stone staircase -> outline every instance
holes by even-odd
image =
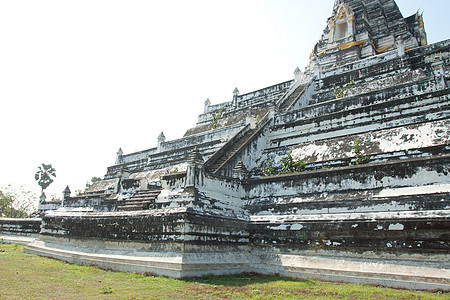
[[[221,166],[225,164],[227,160],[233,156],[253,135],[257,130],[256,128],[254,129],[250,129],[225,151],[222,156],[219,157],[208,169],[209,172],[214,173],[218,172],[220,170]]]
[[[208,172],[212,173],[217,174],[220,169],[225,165],[230,158],[231,158],[248,142],[263,128],[271,121],[268,117],[264,120],[260,122],[256,128],[250,129],[233,142],[224,146],[227,147],[223,153],[210,164],[206,167]]]
[[[279,104],[279,107],[280,111],[285,111],[291,107],[292,105],[298,98],[303,92],[308,85],[309,83],[305,84],[303,84],[299,85],[296,89]]]
[[[129,198],[122,201],[120,203],[117,207],[117,211],[126,211],[145,210],[149,209],[149,206],[153,203],[160,193],[162,189],[151,189],[153,190],[140,191],[135,194]]]

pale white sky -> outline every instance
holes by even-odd
[[[50,163],[56,168],[57,179],[46,191],[48,197],[53,194],[60,195],[67,184],[73,191],[84,188],[85,182],[93,176],[103,177],[107,167],[114,163],[116,150],[120,147],[127,153],[155,147],[158,134],[163,130],[168,140],[180,138],[188,128],[195,126],[198,114],[202,112],[204,102],[208,97],[213,104],[231,100],[233,88],[238,87],[242,94],[291,79],[297,65],[303,70],[307,64],[310,51],[319,38],[331,13],[334,0],[229,0],[225,1],[197,0],[146,1],[86,0],[69,1],[59,0],[6,1],[0,1],[0,185],[23,185],[39,194],[39,188],[33,176],[40,163]],[[397,0],[405,18],[420,9],[424,13],[429,43],[449,38],[448,11],[450,2],[446,0],[431,0],[425,1]]]

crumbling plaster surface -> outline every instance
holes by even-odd
[[[242,218],[246,218],[246,213],[243,207],[243,203],[242,199],[245,197],[245,193],[244,189],[239,181],[234,181],[230,179],[226,180],[222,180],[210,175],[204,175],[201,183],[197,187],[202,204],[200,205],[207,210],[215,211],[220,214]]]
[[[114,188],[116,184],[116,178],[112,178],[114,179],[99,180],[101,181],[94,182],[89,188],[87,188],[85,192],[87,193],[91,193],[102,192],[109,190],[114,190]]]
[[[268,214],[254,215],[250,216],[251,221],[258,222],[267,222],[273,224],[295,224],[296,222],[315,221],[325,222],[330,221],[367,220],[371,220],[376,221],[385,220],[392,222],[389,224],[398,224],[397,220],[404,219],[427,218],[431,219],[436,218],[444,218],[450,211],[450,210],[438,210],[434,211],[427,211],[423,212],[415,211],[376,212],[369,213],[365,212],[347,213],[314,214],[316,213],[308,214],[303,214],[299,215],[295,214],[289,215],[286,214],[282,215],[266,215]],[[290,230],[299,230],[305,228],[298,224]],[[378,230],[386,229],[389,230],[394,230],[380,226],[379,225]],[[288,229],[276,225],[280,230]]]
[[[379,90],[402,84],[409,82],[421,80],[426,78],[427,74],[422,70],[418,69],[418,70],[409,71],[405,73],[400,74],[396,74],[392,76],[385,78],[374,80],[371,78],[365,78],[365,82],[358,83],[352,86],[348,91],[347,96],[352,96],[367,93],[373,91]]]
[[[339,113],[334,116],[330,114],[307,123],[291,124],[288,126],[275,127],[269,136],[267,148],[273,148],[283,146],[290,146],[315,141],[334,138],[338,136],[343,136],[362,133],[418,123],[423,123],[421,122],[448,118],[449,113],[444,108],[448,105],[439,103],[448,99],[448,94],[441,98],[425,99],[421,99],[409,107],[401,110],[397,107],[388,106],[383,108],[376,107],[372,110],[365,109],[360,111],[356,111],[351,114],[347,113]],[[425,119],[423,115],[423,109],[427,112]]]
[[[187,163],[183,163],[175,165],[159,169],[152,170],[133,173],[128,177],[131,179],[140,180],[144,179],[148,181],[148,183],[155,183],[160,181],[160,177],[171,172],[185,172],[187,168]]]
[[[450,143],[450,119],[442,120],[410,125],[382,130],[372,131],[354,135],[348,135],[343,137],[326,139],[294,146],[292,148],[292,154],[295,159],[301,159],[307,163],[355,157],[354,144],[355,140],[361,141],[361,150],[367,155],[428,147]]]
[[[41,218],[5,218],[1,217],[0,220],[0,231],[2,234],[17,235],[23,235],[27,236],[39,233],[40,229],[41,222]]]
[[[397,162],[377,163],[365,165],[337,168],[326,170],[311,171],[302,173],[266,177],[251,181],[246,187],[248,199],[264,197],[273,197],[315,194],[354,190],[358,191],[387,188],[423,186],[441,184],[448,184],[448,163],[449,155],[444,155],[440,158],[428,158],[414,159]]]

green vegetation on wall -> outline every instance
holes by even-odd
[[[346,97],[347,94],[349,89],[354,85],[354,81],[352,79],[352,81],[345,85],[341,88],[338,87],[334,84],[332,88],[333,88],[333,91],[332,91],[336,99],[342,98]]]
[[[216,129],[221,118],[224,112],[224,108],[221,108],[216,112],[212,114],[211,123],[212,128],[215,129]]]
[[[292,154],[290,151],[289,153],[280,160],[281,164],[281,166],[278,171],[274,168],[272,162],[269,160],[267,161],[265,166],[261,168],[261,171],[264,176],[277,175],[282,174],[286,174],[298,172],[301,172],[305,170],[306,166],[305,162],[301,160],[297,160],[293,159]]]
[[[358,165],[365,164],[370,162],[370,158],[367,156],[363,155],[361,148],[361,141],[359,140],[355,140],[354,142],[354,146],[353,151],[356,156],[355,160],[355,164]]]

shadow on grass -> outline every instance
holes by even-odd
[[[316,285],[317,281],[309,279],[300,279],[285,277],[264,275],[255,273],[244,273],[236,275],[209,276],[186,278],[180,280],[188,283],[201,284],[205,284],[221,286],[242,287],[253,284],[260,284],[276,282],[293,283],[301,283],[306,286],[310,286],[311,287]]]

